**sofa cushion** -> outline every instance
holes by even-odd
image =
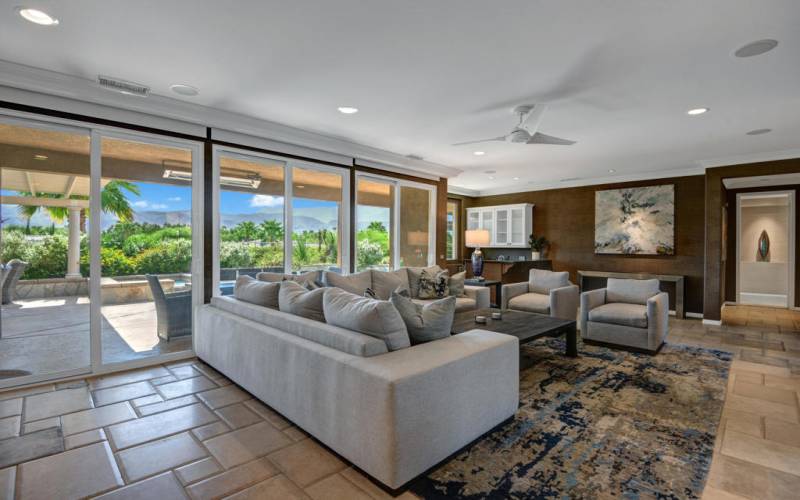
[[[234,297],[240,300],[258,305],[275,309],[279,308],[278,296],[280,287],[280,283],[273,283],[261,281],[246,275],[244,275],[237,278],[234,288]]]
[[[465,295],[464,287],[465,287],[466,272],[463,271],[450,276],[448,284],[449,288],[449,294],[452,296],[461,297]]]
[[[420,267],[407,267],[409,286],[409,290],[412,298],[418,298],[419,286],[419,282],[422,271],[425,270],[430,275],[434,275],[441,270],[437,264],[426,268]]]
[[[449,272],[446,270],[441,270],[432,275],[427,270],[423,269],[420,274],[417,298],[424,299],[440,299],[449,295]]]
[[[655,279],[642,280],[609,278],[607,281],[606,292],[606,303],[613,303],[617,302],[624,303],[646,305],[647,300],[660,292],[659,281]]]
[[[352,355],[367,357],[389,352],[384,341],[379,339],[331,325],[241,301],[229,296],[211,298],[211,305],[222,310],[271,327],[280,329],[285,332]]]
[[[256,279],[263,281],[269,282],[292,281],[300,283],[310,282],[314,288],[319,287],[320,279],[320,271],[310,271],[302,274],[288,274],[272,272],[260,272],[256,274]]]
[[[372,284],[372,288],[375,292],[378,298],[382,300],[389,300],[391,293],[399,287],[401,288],[408,289],[409,285],[408,273],[406,268],[401,268],[395,271],[387,271],[371,270]]]
[[[529,275],[529,292],[544,294],[549,294],[552,289],[564,287],[569,285],[569,273],[565,271],[561,272],[555,272],[538,269],[531,269]]]
[[[475,299],[471,297],[465,296],[463,297],[456,297],[456,303],[455,312],[461,312],[466,311],[473,310],[477,309],[477,304]],[[433,302],[438,299],[420,299],[416,298],[411,300],[415,303],[423,306],[429,304]]]
[[[285,280],[280,283],[279,296],[279,310],[285,312],[317,321],[325,322],[325,318],[323,310],[323,296],[327,288],[318,288],[313,290],[309,290],[302,284],[293,281]]]
[[[326,286],[331,287],[336,287],[357,295],[363,295],[368,287],[376,290],[372,285],[372,278],[371,271],[367,270],[362,272],[348,275],[343,275],[329,271],[324,273],[324,278]]]
[[[416,303],[409,298],[397,293],[393,292],[390,298],[391,304],[395,306],[406,325],[412,345],[418,344],[449,337],[451,332],[456,303],[456,297],[450,296],[443,299],[431,301],[423,305]]]
[[[550,314],[550,298],[549,294],[533,293],[524,293],[510,299],[508,303],[509,310],[510,309],[542,314]]]
[[[643,305],[627,303],[606,303],[589,311],[588,320],[594,322],[612,324],[641,328],[647,328],[648,324],[647,315],[647,308]]]
[[[396,308],[387,301],[376,300],[353,294],[335,287],[326,288],[323,301],[324,312],[327,323],[358,332],[383,340],[390,352],[410,346],[410,341],[407,329],[403,320]]]

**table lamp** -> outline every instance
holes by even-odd
[[[465,231],[465,245],[468,247],[474,247],[475,249],[472,254],[471,259],[473,275],[478,279],[483,279],[481,276],[483,269],[483,255],[480,248],[482,246],[488,246],[490,243],[490,235],[489,230],[479,229],[477,230],[469,230]]]

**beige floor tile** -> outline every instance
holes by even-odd
[[[193,499],[200,500],[218,498],[250,486],[278,474],[278,470],[265,457],[244,464],[212,477],[189,486],[187,490]]]
[[[88,388],[83,387],[74,389],[66,389],[58,391],[44,393],[26,397],[24,403],[24,413],[26,422],[33,421],[74,412],[86,409],[92,408],[92,403]]]
[[[22,397],[54,391],[55,387],[53,383],[43,385],[13,390],[7,390],[0,393],[0,401],[6,401],[12,399],[22,398]]]
[[[212,389],[218,387],[215,383],[202,376],[190,378],[157,386],[158,392],[166,399],[176,398]]]
[[[726,431],[724,437],[722,447],[722,454],[792,474],[800,470],[800,449],[780,443],[757,438],[737,431]]]
[[[741,370],[766,374],[771,375],[776,375],[785,377],[789,377],[790,373],[788,368],[784,367],[780,367],[745,361],[740,359],[733,359],[731,366],[731,370],[735,370],[737,371]]]
[[[251,396],[246,392],[233,385],[227,386],[200,393],[197,396],[212,409],[216,409],[221,407],[251,399]]]
[[[146,381],[142,381],[109,388],[97,390],[93,392],[93,399],[96,406],[101,406],[138,398],[150,395],[155,393],[155,389]]]
[[[293,425],[278,413],[267,406],[260,401],[252,399],[245,402],[244,404],[257,413],[263,418],[268,421],[281,430],[285,429]]]
[[[746,382],[752,384],[758,384],[763,385],[764,381],[764,374],[760,373],[741,370],[736,371],[732,370],[731,373],[735,378],[737,382]]]
[[[171,375],[167,375],[167,376],[160,377],[153,379],[149,380],[151,384],[155,386],[160,385],[167,383],[174,382],[178,380],[175,376]]]
[[[22,411],[22,406],[23,398],[15,398],[2,401],[0,401],[0,418],[3,418],[16,415],[21,415]]]
[[[192,365],[183,365],[181,366],[167,366],[168,370],[178,379],[185,379],[199,376],[201,373],[195,369]]]
[[[215,411],[216,414],[232,428],[235,429],[241,428],[262,421],[261,417],[255,413],[243,404],[239,403],[227,406]]]
[[[133,419],[137,417],[136,413],[128,402],[122,402],[69,414],[62,417],[62,421],[63,431],[65,435],[69,435],[79,433]]]
[[[14,497],[16,477],[16,467],[10,467],[0,470],[0,499],[8,500],[12,500]]]
[[[741,396],[737,394],[727,394],[726,399],[725,408],[757,414],[761,416],[777,418],[792,423],[798,423],[798,409],[796,405],[787,405],[764,400],[757,399]]]
[[[387,493],[360,472],[353,467],[349,467],[340,473],[344,477],[355,484],[372,498],[376,500],[391,500],[393,497]]]
[[[0,440],[12,437],[18,436],[20,432],[21,424],[21,418],[18,414],[17,416],[12,416],[0,419]]]
[[[230,500],[284,500],[305,499],[309,498],[305,493],[284,476],[279,475],[256,484],[227,498]]]
[[[152,394],[147,396],[131,400],[131,404],[135,407],[139,407],[159,403],[165,401],[160,395],[156,394]]]
[[[124,484],[107,442],[103,442],[53,455],[19,465],[18,469],[19,497],[26,499],[63,499],[80,498],[101,493]]]
[[[146,416],[162,412],[169,410],[191,405],[200,402],[192,395],[188,395],[181,397],[168,400],[158,403],[142,406],[137,409],[142,416]]]
[[[270,454],[269,457],[284,474],[301,487],[305,487],[329,475],[342,470],[348,466],[313,440],[308,439],[296,443]]]
[[[92,430],[64,437],[65,447],[67,450],[107,440],[104,429],[95,429]]]
[[[795,497],[792,492],[800,491],[800,477],[745,461],[723,455],[715,455],[710,473],[707,480],[707,485],[745,498],[759,500],[781,500]]]
[[[223,467],[228,468],[247,462],[290,444],[291,440],[267,422],[262,422],[212,438],[203,443]]]
[[[305,439],[309,437],[309,435],[299,428],[295,426],[291,426],[283,430],[284,434],[286,434],[291,440],[296,442]]]
[[[710,486],[706,486],[702,496],[702,500],[749,500],[745,497],[742,497],[725,491],[714,488]]]
[[[60,428],[48,428],[40,431],[0,440],[0,468],[4,468],[8,466],[63,452],[65,448]]]
[[[755,437],[763,437],[763,428],[762,421],[763,417],[752,413],[743,412],[735,410],[727,409],[723,413],[723,418],[725,422],[725,430],[729,429],[734,430],[751,435]]]
[[[227,432],[231,430],[222,420],[193,429],[192,432],[199,441],[205,441],[211,438]]]
[[[765,385],[773,387],[777,387],[789,390],[800,392],[800,377],[784,377],[773,375],[765,375]]]
[[[767,386],[759,384],[754,384],[742,381],[737,377],[734,386],[734,393],[743,396],[768,401],[789,405],[797,405],[796,392],[776,387]]]
[[[186,432],[148,443],[121,451],[117,455],[126,477],[130,481],[135,481],[154,474],[159,473],[197,460],[207,456],[205,449],[199,445],[191,435]]]
[[[143,500],[147,499],[170,500],[182,500],[188,498],[183,489],[176,479],[172,472],[166,472],[159,475],[124,487],[103,495],[96,498],[104,500]]]
[[[798,452],[800,455],[800,425],[788,423],[775,419],[765,418],[765,435],[766,439],[798,448]],[[800,476],[800,468],[796,473]]]
[[[371,500],[372,497],[345,478],[340,474],[335,474],[323,479],[306,488],[305,491],[309,496],[315,500]]]
[[[108,428],[108,434],[117,449],[122,449],[204,425],[216,420],[215,416],[201,404],[196,404],[113,425]]]
[[[209,457],[183,466],[176,469],[175,472],[182,484],[186,485],[209,477],[222,471],[221,466],[213,458]]]
[[[171,375],[169,371],[163,367],[160,366],[156,367],[152,367],[103,376],[89,380],[90,388],[93,390],[132,383]]]
[[[56,428],[61,427],[61,417],[53,417],[23,424],[23,433],[26,434],[35,432],[46,429],[52,428]]]

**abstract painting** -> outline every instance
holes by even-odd
[[[595,192],[595,254],[666,255],[674,255],[674,220],[675,216],[674,185],[659,185],[643,187],[599,191]]]

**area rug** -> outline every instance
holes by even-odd
[[[670,499],[700,498],[711,462],[715,436],[721,414],[731,358],[731,353],[682,345],[666,345],[656,357],[581,344],[579,359],[563,357],[564,343],[558,338],[521,346],[527,367],[520,374],[520,408],[512,420],[476,442],[427,475],[414,481],[409,489],[426,499],[447,498],[477,499],[482,498],[647,498]]]

